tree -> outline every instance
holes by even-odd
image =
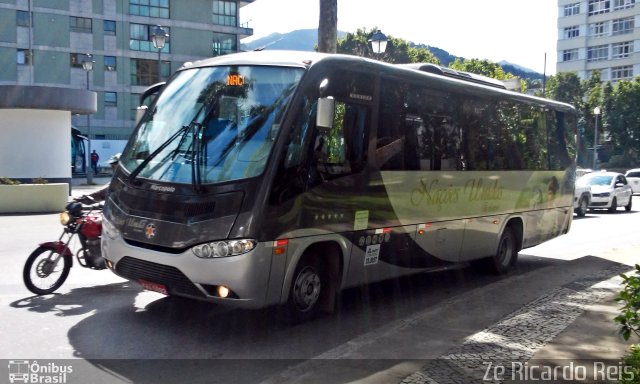
[[[607,129],[609,134],[614,152],[618,154],[617,159],[622,161],[625,164],[614,164],[617,166],[629,165],[636,162],[639,158],[640,150],[640,111],[637,106],[640,105],[640,77],[630,81],[620,81],[610,90],[605,86],[604,92],[605,98],[605,105]]]
[[[545,97],[570,104],[577,108],[579,108],[582,102],[582,98],[584,93],[580,78],[575,73],[571,72],[572,73],[559,73],[555,76],[551,76],[547,82],[545,91],[546,93]]]
[[[336,53],[337,49],[337,0],[320,0],[319,26],[318,31],[318,51],[328,53]]]
[[[347,33],[347,35],[338,41],[337,48],[337,53],[347,54],[376,59],[387,62],[399,64],[412,63],[428,63],[439,64],[438,60],[428,49],[420,47],[413,47],[405,40],[388,36],[389,41],[385,52],[380,54],[375,54],[372,49],[368,41],[373,33],[379,29],[375,27],[372,29],[360,28],[354,33]]]
[[[489,60],[471,59],[466,59],[462,60],[458,58],[448,66],[451,68],[460,71],[468,72],[489,77],[500,80],[504,80],[515,77],[512,74],[506,73],[500,65]]]

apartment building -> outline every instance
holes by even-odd
[[[98,111],[88,120],[86,116],[74,116],[71,121],[85,136],[90,125],[92,141],[126,140],[132,132],[139,96],[147,86],[166,79],[185,62],[239,51],[240,39],[253,35],[253,31],[246,25],[241,25],[239,14],[241,8],[254,0],[0,0],[0,85],[27,85],[90,89],[98,95]],[[161,51],[153,45],[152,36],[159,31],[157,25],[169,36]],[[84,71],[83,62],[89,60],[94,62],[92,71]]]
[[[636,6],[636,0],[558,0],[558,36],[557,51],[558,55],[557,72],[576,72],[580,78],[585,79],[590,77],[594,70],[600,71],[602,80],[615,82],[621,80],[628,80],[640,75],[640,11],[640,5]]]

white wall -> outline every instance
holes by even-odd
[[[71,178],[71,113],[67,111],[39,110],[31,109],[0,109],[0,177],[19,178]]]

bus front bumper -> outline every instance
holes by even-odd
[[[269,280],[272,258],[272,249],[270,244],[260,243],[252,251],[236,256],[204,259],[195,256],[190,249],[178,254],[161,252],[128,244],[122,237],[111,229],[111,233],[103,234],[102,245],[102,255],[106,259],[108,267],[116,274],[129,280],[138,282],[146,289],[157,291],[166,294],[194,298],[236,307],[256,309],[280,302],[281,284],[272,285],[273,289],[269,289]],[[226,297],[222,297],[220,287],[226,288],[230,291]]]

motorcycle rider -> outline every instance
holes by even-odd
[[[106,198],[109,186],[108,182],[104,187],[88,195],[91,198],[97,202],[103,202]],[[117,167],[121,154],[122,153],[117,153],[109,158],[108,162],[113,170],[114,172]],[[76,199],[81,201],[82,197],[78,199]]]

